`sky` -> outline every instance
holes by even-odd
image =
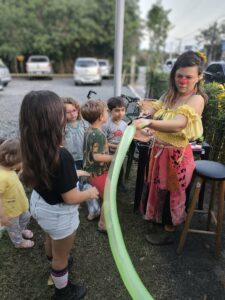
[[[173,28],[169,32],[166,44],[166,50],[172,52],[180,47],[182,52],[185,45],[191,45],[197,42],[193,39],[202,29],[206,29],[216,21],[219,23],[223,20],[225,20],[225,0],[161,0],[161,4],[166,10],[171,9],[171,11],[169,15],[169,19],[172,24]],[[154,3],[158,2],[155,0],[139,0],[140,11],[142,19],[146,19],[147,13],[151,8]],[[149,39],[145,33],[141,45],[141,49],[149,49]]]

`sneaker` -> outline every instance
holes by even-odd
[[[71,298],[74,300],[78,300],[84,298],[87,292],[87,289],[85,287],[76,285],[71,283],[69,283],[70,288],[72,296],[73,295],[77,297],[75,298]]]
[[[87,292],[87,289],[84,287],[75,285],[70,282],[68,282],[67,286],[61,289],[59,289],[55,288],[55,293],[52,298],[54,300],[78,300],[84,298]]]

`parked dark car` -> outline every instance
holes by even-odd
[[[212,62],[206,69],[204,72],[204,78],[206,82],[215,82],[213,81],[220,83],[225,83],[225,62]]]

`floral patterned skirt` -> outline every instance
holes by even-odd
[[[193,155],[190,145],[185,148],[178,148],[170,146],[163,146],[156,143],[151,151],[149,169],[149,192],[148,194],[146,210],[144,212],[142,207],[139,208],[144,215],[146,220],[153,220],[158,223],[162,223],[162,218],[166,197],[169,191],[170,211],[173,225],[177,225],[182,223],[186,217],[185,205],[186,201],[186,189],[190,183],[195,166]]]

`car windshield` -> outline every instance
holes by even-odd
[[[104,61],[99,61],[100,66],[107,66],[107,63]]]
[[[38,58],[34,57],[32,58],[28,61],[33,62],[48,62],[48,59],[44,57],[36,57]]]
[[[97,66],[97,62],[96,62],[92,60],[80,60],[76,62],[76,66],[79,67],[85,67],[83,68],[88,67],[93,67]]]

